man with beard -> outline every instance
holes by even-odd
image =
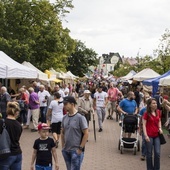
[[[120,119],[123,119],[125,115],[137,115],[138,111],[137,104],[135,100],[134,99],[135,96],[134,93],[135,92],[129,91],[127,95],[127,98],[123,99],[120,103],[118,107],[118,112],[119,110],[122,114],[122,118]],[[122,120],[118,123],[121,125]],[[130,135],[132,134],[128,134],[128,137],[132,136]]]
[[[66,96],[63,101],[64,107],[68,112],[63,118],[62,123],[61,133],[62,151],[63,156],[66,164],[67,170],[80,170],[84,155],[85,145],[88,139],[88,126],[85,117],[78,113],[78,112],[75,107],[76,103],[76,102],[75,98],[71,96]]]

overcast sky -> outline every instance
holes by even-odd
[[[95,51],[100,55],[104,53],[115,52],[119,52],[120,56],[124,55],[126,57],[136,57],[139,51],[139,56],[153,55],[153,50],[158,48],[159,40],[164,33],[166,28],[170,28],[170,14],[169,12],[170,0],[73,0],[74,7],[67,16],[66,19],[68,23],[64,22],[62,26],[70,28],[72,38],[80,40],[85,43],[86,47],[91,48]]]

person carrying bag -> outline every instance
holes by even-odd
[[[0,155],[0,170],[21,170],[22,168],[22,152],[19,141],[22,133],[22,128],[20,124],[16,119],[18,116],[20,111],[19,104],[16,102],[8,102],[7,107],[7,118],[5,119],[5,123],[2,121],[0,121],[0,141],[1,139],[0,144],[1,149],[0,150],[2,155]]]
[[[10,150],[11,146],[11,141],[10,137],[6,128],[5,121],[4,119],[0,120],[4,123],[1,124],[3,124],[2,127],[2,131],[0,133],[0,160],[7,158],[10,154],[11,152],[11,148]]]

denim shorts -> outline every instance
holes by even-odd
[[[35,170],[52,170],[52,166],[45,166],[35,165]]]

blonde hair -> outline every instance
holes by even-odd
[[[8,102],[7,107],[7,115],[10,115],[15,116],[16,114],[16,112],[20,111],[20,108],[18,103],[16,102]]]

